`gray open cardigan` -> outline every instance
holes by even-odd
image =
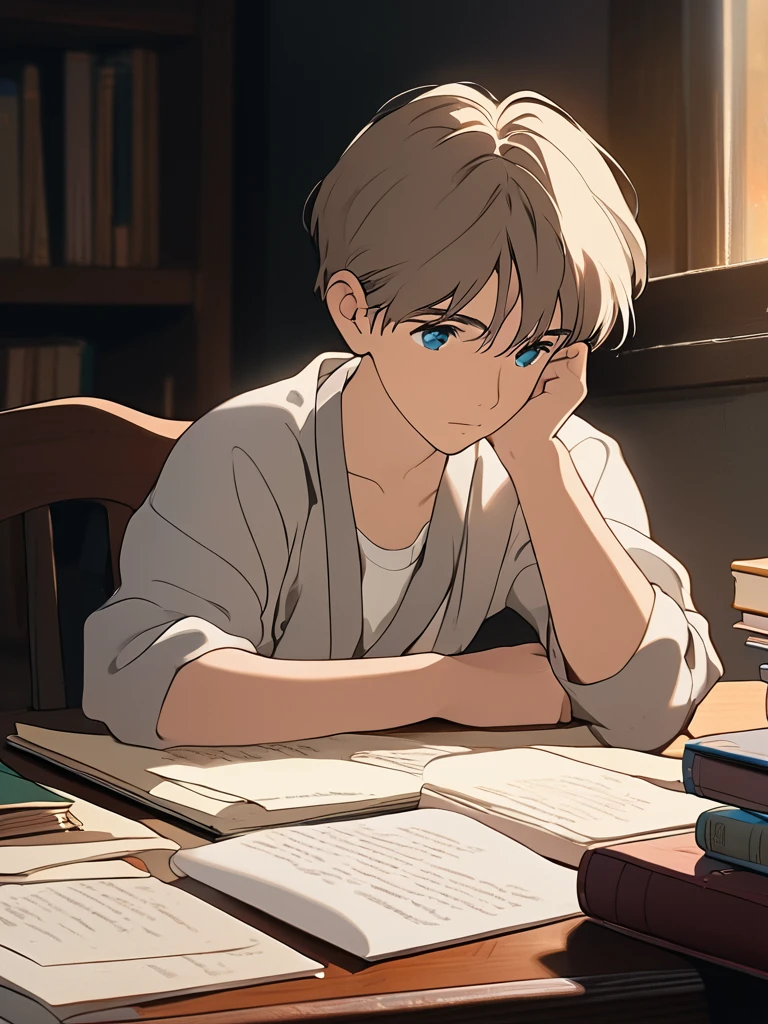
[[[590,723],[597,737],[607,744],[649,750],[663,746],[683,729],[692,710],[723,673],[704,618],[693,607],[687,570],[651,539],[643,499],[615,441],[573,414],[558,432],[603,517],[654,587],[655,602],[646,634],[629,663],[613,677],[590,685],[569,682],[547,603],[546,595],[515,488],[489,443],[483,440],[447,460],[421,559],[393,620],[373,646],[363,652],[360,559],[345,464],[341,420],[341,389],[360,361],[343,354],[325,352],[294,377],[233,398],[196,421],[176,443],[151,494],[129,522],[120,558],[121,587],[85,624],[84,710],[125,742],[161,748],[168,745],[156,732],[158,716],[174,675],[183,664],[215,649],[232,647],[283,659],[338,659],[398,656],[425,650],[451,655],[466,649],[486,620],[505,608],[513,608],[535,628],[556,674],[571,697],[574,716]],[[601,643],[602,623],[593,622],[594,643]],[[590,580],[583,580],[584,602],[590,600]]]

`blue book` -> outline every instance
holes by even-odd
[[[739,808],[768,815],[768,728],[714,735],[686,742],[682,764],[684,785],[687,792]]]
[[[696,828],[696,843],[707,855],[733,866],[768,874],[768,816],[758,814],[735,808],[718,808],[702,812],[697,821]]]

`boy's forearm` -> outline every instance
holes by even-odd
[[[164,739],[184,744],[219,745],[275,742],[347,732],[370,731],[394,728],[438,715],[441,655],[431,653],[392,658],[343,660],[301,661],[269,658],[235,649],[222,649],[208,653],[180,668],[173,681],[158,720],[158,734]]]
[[[568,701],[552,672],[542,647],[536,643],[452,657],[432,653],[373,659],[302,661],[268,658],[235,649],[215,650],[185,665],[177,673],[162,708],[158,724],[158,735],[173,744],[232,745],[282,741],[349,732],[383,731],[434,717],[444,717],[463,725],[507,727],[554,724],[569,717]]]

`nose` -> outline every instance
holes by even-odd
[[[494,409],[499,404],[500,394],[501,360],[486,356],[489,366],[483,368],[484,373],[478,384],[478,390],[476,394],[476,403],[479,410],[486,412]]]

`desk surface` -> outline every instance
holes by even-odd
[[[249,987],[136,1007],[134,1019],[146,1022],[174,1020],[174,1024],[249,1024],[296,1021],[386,1022],[418,1010],[418,1021],[544,1021],[639,1022],[652,1019],[658,1024],[698,1024],[710,1021],[704,987],[696,961],[611,932],[581,917],[504,936],[371,965],[189,879],[175,883],[327,965],[324,977]],[[146,809],[6,746],[1,758],[35,781],[56,786],[140,821],[183,846],[200,846],[200,836],[147,813]],[[765,726],[765,683],[719,683],[692,720],[688,733],[692,736]],[[74,712],[18,713],[0,715],[3,738],[14,731],[15,720],[61,728],[74,727]],[[679,756],[687,735],[666,749],[669,756]]]

